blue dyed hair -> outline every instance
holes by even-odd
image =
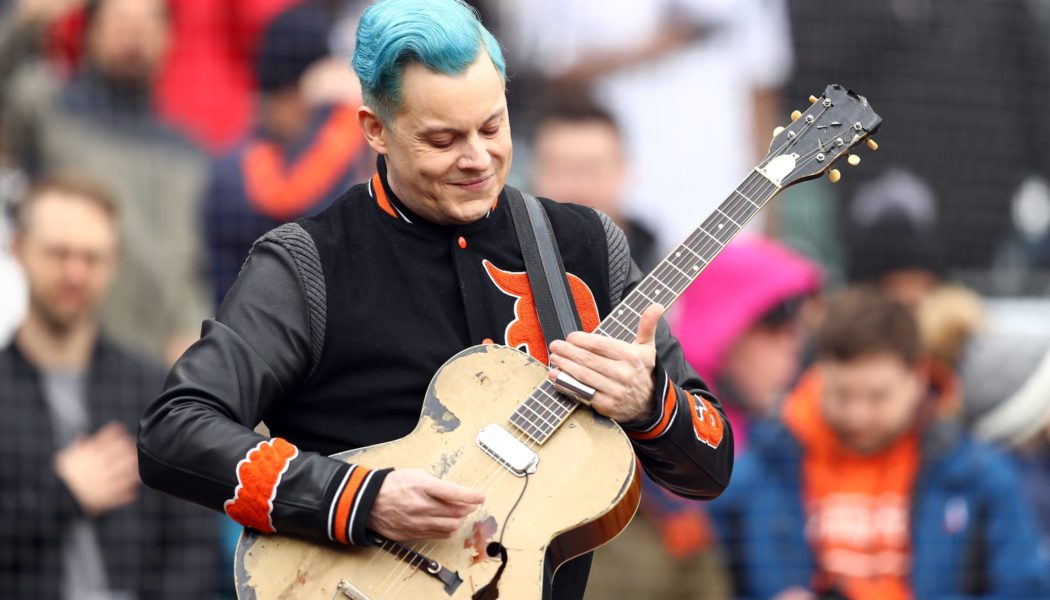
[[[400,110],[402,99],[402,74],[407,65],[417,63],[437,73],[455,75],[464,72],[477,58],[483,44],[492,62],[502,77],[506,79],[505,61],[498,41],[480,22],[476,12],[461,0],[378,0],[364,11],[358,25],[352,65],[360,81],[365,104],[375,110],[381,120],[386,122]]]

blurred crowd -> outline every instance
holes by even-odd
[[[720,398],[736,435],[737,469],[725,496],[709,504],[682,500],[647,482],[639,514],[622,535],[596,553],[587,599],[1050,597],[1050,143],[1050,0],[893,0],[849,3],[832,0],[485,0],[470,2],[505,46],[516,157],[510,182],[538,195],[599,208],[625,229],[635,261],[647,271],[701,222],[767,154],[773,129],[832,82],[865,94],[885,121],[879,144],[835,186],[825,179],[788,189],[704,272],[668,316],[687,358]],[[356,123],[361,92],[347,63],[364,0],[0,0],[0,449],[0,598],[227,598],[232,592],[233,522],[144,489],[139,480],[133,439],[142,408],[158,393],[167,367],[191,344],[232,285],[253,241],[275,226],[321,210],[377,167]]]

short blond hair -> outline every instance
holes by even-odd
[[[115,198],[107,186],[95,179],[78,173],[65,172],[49,175],[34,181],[20,201],[14,205],[14,227],[17,234],[24,234],[28,225],[28,216],[35,204],[47,194],[60,194],[81,200],[102,210],[113,224],[117,224],[119,212]]]

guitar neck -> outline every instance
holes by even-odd
[[[627,342],[634,342],[642,313],[653,304],[660,303],[666,308],[675,302],[722,250],[781,189],[756,168],[686,239],[673,250],[646,276],[596,328],[596,333]],[[534,441],[541,444],[564,422],[577,406],[577,401],[557,391],[549,381],[545,381],[524,400],[509,418],[510,422]]]
[[[771,199],[779,191],[779,187],[755,170],[689,236],[665,257],[621,302],[597,327],[596,332],[623,341],[634,342],[641,314],[652,305],[658,303],[666,308],[675,303],[697,277]]]

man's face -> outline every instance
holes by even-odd
[[[542,125],[536,135],[534,153],[534,177],[535,191],[538,195],[565,202],[571,202],[595,208],[614,216],[621,212],[622,193],[626,178],[626,166],[618,133],[609,125],[598,120],[575,122],[553,120]]]
[[[38,199],[27,211],[25,229],[15,240],[13,249],[26,275],[30,296],[29,301],[30,309],[56,331],[64,331],[93,317],[107,290],[114,275],[117,251],[117,234],[112,219],[99,207],[79,199],[56,193],[48,193]]]
[[[823,360],[821,364],[825,382],[822,406],[824,418],[845,445],[860,453],[873,454],[885,448],[914,423],[923,395],[925,380],[914,366],[908,365],[900,358],[887,352],[862,356],[850,361]]]
[[[462,74],[451,76],[435,73],[418,64],[408,65],[403,74],[403,106],[386,127],[375,122],[379,130],[369,133],[369,141],[377,152],[386,155],[389,179],[393,190],[408,207],[431,221],[443,224],[463,224],[478,220],[491,209],[504,185],[511,162],[512,146],[503,81],[487,54],[483,50],[476,61]]]
[[[88,35],[88,51],[93,63],[104,73],[111,78],[131,83],[145,84],[150,82],[163,61],[168,45],[169,26],[163,2],[159,0],[103,0]]]

